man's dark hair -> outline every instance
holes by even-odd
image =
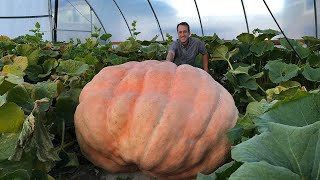
[[[186,22],[180,22],[177,26],[177,31],[178,33],[178,29],[179,25],[187,26],[188,32],[190,32],[190,27],[188,23]]]

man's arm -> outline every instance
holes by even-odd
[[[204,71],[208,72],[208,66],[209,56],[207,52],[206,54],[202,55],[202,62]]]
[[[173,62],[174,61],[174,57],[175,55],[174,51],[169,50],[166,58],[166,61],[170,61]]]

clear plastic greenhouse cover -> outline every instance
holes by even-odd
[[[141,33],[136,38],[142,40],[150,40],[156,36],[159,41],[165,40],[167,33],[177,39],[176,26],[179,22],[184,21],[189,22],[191,33],[201,36],[209,36],[215,33],[221,38],[227,40],[235,39],[237,35],[243,32],[251,32],[255,29],[269,29],[280,30],[272,17],[272,14],[287,37],[298,39],[304,36],[312,36],[317,37],[319,33],[318,22],[319,16],[317,12],[320,5],[314,0],[205,0],[94,0],[1,0],[0,5],[0,35],[6,35],[12,38],[22,35],[32,33],[28,30],[34,29],[35,22],[39,22],[41,26],[41,31],[45,32],[44,40],[54,40],[53,33],[56,29],[57,41],[69,41],[70,38],[78,38],[82,40],[88,37],[95,31],[95,27],[101,28],[101,33],[112,33],[111,41],[116,42],[121,42],[128,38],[131,34],[132,22],[136,21],[136,30]],[[55,11],[57,8],[57,25],[55,22]],[[272,13],[271,16],[268,7]]]

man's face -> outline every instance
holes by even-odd
[[[188,31],[188,27],[184,25],[179,25],[178,28],[178,37],[180,41],[182,44],[186,44],[188,41],[189,35],[190,37],[190,32]]]

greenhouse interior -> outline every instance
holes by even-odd
[[[166,32],[176,38],[176,25],[180,22],[184,21],[188,22],[191,28],[191,32],[200,36],[217,34],[223,39],[229,40],[233,39],[242,32],[252,32],[255,28],[264,29],[270,29],[279,30],[278,23],[288,37],[298,39],[304,36],[311,36],[318,37],[319,31],[319,23],[317,20],[319,16],[318,10],[320,5],[316,0],[257,0],[243,0],[239,1],[227,0],[216,1],[202,0],[194,1],[190,0],[186,1],[182,0],[150,0],[146,1],[136,0],[129,1],[119,0],[61,0],[57,1],[33,0],[26,1],[20,0],[11,1],[7,0],[3,0],[1,4],[0,20],[1,26],[1,34],[13,37],[28,33],[34,26],[37,21],[41,24],[41,30],[45,32],[44,39],[54,41],[67,41],[71,38],[78,38],[83,39],[90,36],[96,26],[101,28],[104,33],[109,33],[113,35],[110,40],[114,42],[119,42],[123,41],[132,34],[130,30],[132,28],[131,23],[136,20],[137,30],[141,32],[138,38],[142,40],[151,40],[153,37],[158,36],[157,40],[162,41],[166,39]],[[271,15],[272,13],[277,22],[277,24]]]
[[[0,179],[29,179],[50,180],[54,179],[127,180],[227,180],[262,180],[266,179],[293,180],[320,180],[320,24],[319,19],[320,1],[316,0],[102,0],[1,0],[0,5]]]

